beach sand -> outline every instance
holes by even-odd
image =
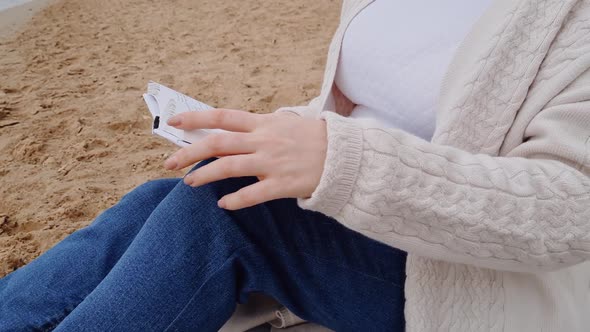
[[[338,19],[340,2],[335,0],[241,0],[180,0],[160,1],[138,0],[56,0],[40,11],[23,26],[13,24],[27,20],[26,12],[10,26],[19,31],[0,37],[0,277],[25,264],[74,231],[89,224],[100,212],[116,203],[121,196],[136,186],[151,179],[180,176],[182,172],[167,172],[162,167],[163,159],[177,148],[150,133],[150,118],[141,96],[148,80],[154,80],[215,106],[269,113],[280,106],[304,104],[319,92],[327,48]]]

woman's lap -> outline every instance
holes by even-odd
[[[351,231],[329,218],[317,213],[300,209],[293,199],[277,200],[246,209],[231,211],[219,209],[215,203],[222,196],[254,182],[255,178],[227,179],[193,189],[179,182],[153,211],[118,262],[94,290],[65,319],[57,330],[69,330],[84,327],[97,331],[120,330],[159,330],[212,329],[219,328],[231,314],[236,300],[245,301],[249,292],[262,292],[274,297],[302,317],[338,330],[403,330],[403,284],[405,276],[405,254]]]

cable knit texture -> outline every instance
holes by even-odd
[[[457,52],[442,87],[437,116],[437,128],[432,142],[426,142],[400,130],[366,126],[338,114],[331,92],[342,36],[349,22],[371,0],[346,0],[343,5],[342,21],[331,44],[321,95],[308,106],[297,109],[296,114],[325,118],[328,129],[328,152],[322,180],[310,199],[299,199],[299,206],[329,215],[348,227],[374,239],[408,252],[405,311],[408,331],[586,331],[589,325],[590,245],[590,66],[590,0],[496,0],[474,27]]]

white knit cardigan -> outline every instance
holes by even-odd
[[[338,98],[332,91],[342,37],[349,23],[371,0],[345,0],[339,26],[330,47],[321,95],[306,106],[278,110],[326,119],[328,131],[328,151],[321,182],[311,198],[297,201],[302,208],[322,212],[348,227],[369,237],[408,252],[405,314],[408,331],[590,331],[590,151],[590,0],[496,0],[478,21],[457,51],[442,85],[435,133],[431,143],[400,130],[370,127],[338,114]]]

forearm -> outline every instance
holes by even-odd
[[[471,154],[461,150],[426,142],[402,131],[360,127],[356,122],[328,113],[328,151],[323,177],[312,198],[299,200],[302,207],[322,212],[333,217],[348,227],[387,244],[422,256],[497,269],[520,271],[550,270],[578,263],[590,257],[590,181],[587,176],[558,161],[495,157]]]

